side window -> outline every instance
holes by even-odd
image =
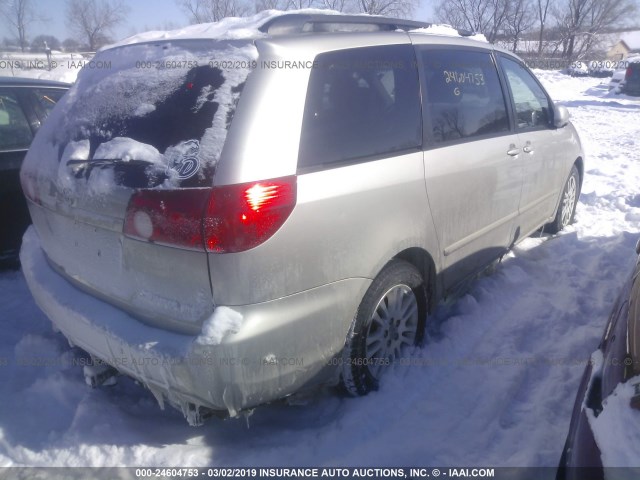
[[[509,125],[505,100],[500,84],[498,74],[490,53],[481,51],[442,49],[430,49],[421,51],[426,89],[426,104],[427,114],[430,119],[431,139],[435,144],[484,135],[497,134],[509,131]]]
[[[40,89],[29,89],[29,96],[37,115],[41,122],[45,120],[55,105],[65,93],[65,90],[61,89],[49,89],[44,88]]]
[[[0,150],[9,150],[28,149],[32,139],[32,133],[27,120],[15,94],[5,91],[0,91]]]
[[[550,126],[552,109],[549,100],[547,96],[530,72],[519,63],[505,57],[500,58],[501,63],[511,90],[515,105],[517,118],[517,129],[537,128]]]
[[[412,45],[394,45],[388,46],[360,48],[327,53],[317,56],[309,81],[302,128],[298,163],[300,167],[328,164],[375,155],[395,152],[421,146],[421,120],[419,83],[414,53]]]

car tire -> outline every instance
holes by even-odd
[[[564,187],[554,220],[546,226],[545,230],[549,233],[555,234],[574,222],[576,206],[580,193],[580,177],[577,167],[573,165]]]
[[[424,280],[416,267],[406,261],[395,259],[386,265],[372,283],[365,294],[357,311],[348,334],[343,352],[341,368],[341,383],[344,390],[351,396],[365,395],[373,390],[377,390],[381,374],[397,359],[401,358],[407,347],[418,344],[422,339],[426,322],[427,302],[427,291]]]

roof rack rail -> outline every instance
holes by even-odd
[[[386,17],[363,15],[313,14],[301,14],[291,13],[281,15],[268,20],[258,29],[262,32],[274,35],[280,35],[313,32],[379,31],[410,30],[420,28],[427,28],[432,25],[430,23]]]

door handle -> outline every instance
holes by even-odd
[[[513,157],[517,156],[520,152],[520,149],[515,147],[515,145],[511,145],[509,150],[507,152],[508,155]]]

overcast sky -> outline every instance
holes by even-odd
[[[144,31],[170,28],[183,26],[188,24],[188,19],[181,9],[177,7],[175,0],[132,0],[128,2],[130,10],[126,22],[117,29],[114,36],[116,40]],[[30,40],[40,34],[46,34],[53,35],[62,41],[70,36],[65,23],[66,7],[66,0],[38,0],[34,3],[50,21],[45,23],[41,22],[33,24],[29,29],[28,34]],[[423,6],[415,13],[415,19],[426,21],[433,20],[429,10],[425,5],[430,2],[422,0]],[[0,24],[0,39],[11,36],[4,25]]]

